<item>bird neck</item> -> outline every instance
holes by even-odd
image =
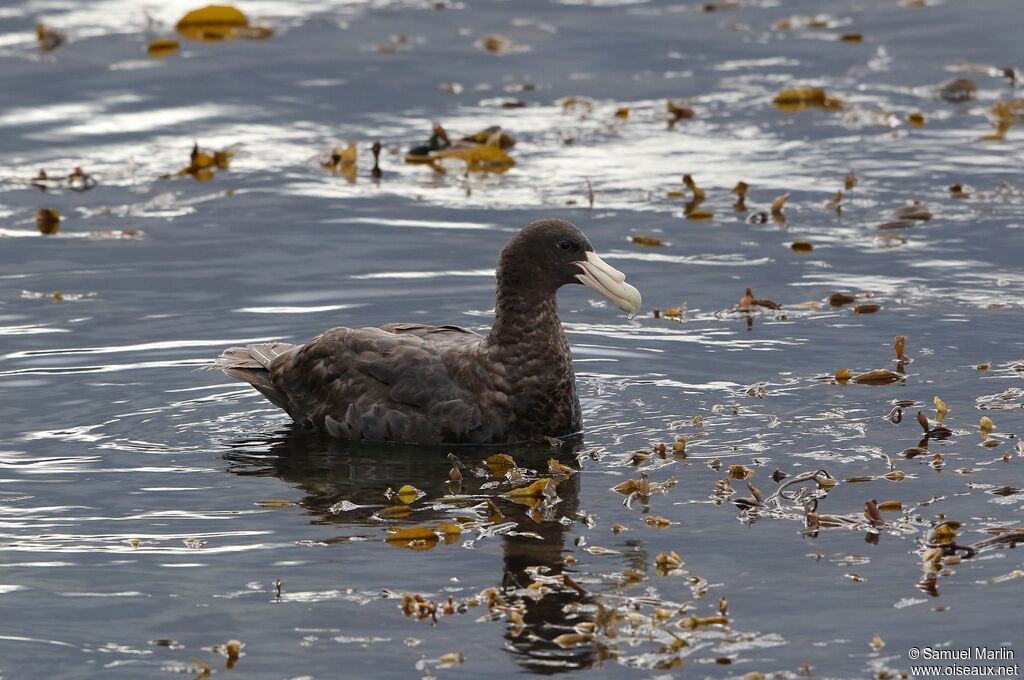
[[[581,416],[569,344],[559,318],[555,293],[540,296],[535,289],[530,297],[498,288],[495,322],[485,345],[495,365],[503,367],[501,379],[511,406],[509,438],[514,441],[534,440],[543,435],[562,436],[579,432],[581,428]]]
[[[551,356],[553,358],[568,354],[568,343],[558,315],[557,300],[554,292],[536,296],[536,290],[528,297],[517,292],[504,290],[500,287],[496,298],[495,319],[489,337],[489,344],[494,347],[514,347],[520,352],[531,349],[538,354]]]

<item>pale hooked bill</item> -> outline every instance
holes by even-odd
[[[583,284],[599,293],[631,317],[639,311],[642,303],[641,293],[633,286],[625,282],[625,275],[604,261],[594,251],[587,251],[587,261],[582,261],[575,263],[585,272],[575,276]]]

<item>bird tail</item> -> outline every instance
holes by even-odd
[[[244,347],[234,347],[224,350],[209,368],[220,369],[227,375],[250,384],[274,404],[288,411],[288,399],[271,381],[269,371],[272,362],[276,357],[293,349],[298,346],[290,343],[273,342],[269,343],[250,344]]]

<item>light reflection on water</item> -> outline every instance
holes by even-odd
[[[1005,548],[946,565],[929,584],[918,548],[940,515],[964,522],[958,541],[968,544],[1018,523],[1024,503],[1019,485],[1021,242],[1020,129],[987,144],[992,102],[1021,94],[1000,77],[977,73],[978,100],[956,105],[939,101],[933,85],[963,71],[960,59],[1009,66],[1019,40],[1006,21],[1018,8],[1003,0],[981,12],[951,2],[918,9],[825,2],[829,27],[772,31],[795,7],[753,2],[737,10],[704,13],[700,2],[538,2],[430,9],[433,3],[254,0],[242,8],[276,30],[267,42],[189,43],[168,60],[146,60],[145,41],[166,34],[193,2],[25,2],[0,10],[0,85],[10,94],[0,118],[0,239],[6,293],[1,295],[0,600],[20,614],[0,626],[0,674],[73,677],[188,671],[191,656],[223,664],[208,648],[236,636],[247,644],[238,670],[269,677],[332,676],[341,657],[353,674],[407,674],[444,653],[462,649],[466,674],[550,673],[583,667],[615,677],[627,666],[672,674],[664,629],[622,626],[619,639],[558,646],[556,636],[588,629],[603,608],[627,602],[645,612],[653,601],[707,616],[728,596],[731,626],[697,631],[680,653],[686,674],[726,677],[751,670],[853,677],[906,668],[904,649],[946,639],[994,645],[1019,623],[1010,589],[1020,560]],[[301,342],[327,327],[402,321],[457,323],[482,331],[490,321],[496,251],[518,226],[547,213],[574,219],[643,292],[648,307],[682,308],[681,318],[624,318],[580,289],[562,291],[560,308],[573,348],[587,431],[578,448],[510,451],[521,464],[544,472],[549,457],[583,470],[558,486],[560,503],[539,514],[502,496],[508,485],[469,474],[461,496],[449,488],[447,452],[341,444],[284,430],[284,417],[251,389],[200,368],[223,347],[274,338]],[[715,492],[734,463],[756,471],[750,481],[768,497],[776,467],[792,477],[824,467],[839,480],[817,511],[861,518],[866,499],[903,501],[904,513],[875,535],[862,522],[803,535],[804,510],[789,505],[763,516],[740,510]],[[402,163],[402,152],[426,139],[436,118],[454,137],[499,124],[516,136],[516,167],[502,175],[443,174]],[[518,592],[524,628],[481,607],[428,622],[405,618],[397,607],[403,591],[459,600],[504,583],[508,592],[564,570],[586,591]],[[385,541],[388,526],[434,526],[441,521],[468,521],[461,538],[419,553]],[[778,89],[817,84],[849,103],[845,111],[782,113],[769,104]],[[893,336],[908,337],[906,379],[887,386],[835,384],[835,371],[893,368]],[[188,164],[192,144],[236,150],[230,167],[207,183],[173,175]],[[651,499],[649,514],[609,488],[641,473],[679,485]],[[79,164],[100,181],[87,193],[28,185],[40,168],[59,179]],[[318,167],[324,153],[351,140],[359,147],[358,171],[351,183]],[[917,411],[935,420],[934,396],[951,404],[949,439],[931,439],[922,455]],[[706,190],[710,222],[684,219],[683,172]],[[906,201],[919,197],[933,213],[931,221],[881,229]],[[427,493],[405,515],[387,517],[388,492],[409,483]],[[69,44],[40,57],[32,33],[37,19],[69,34]],[[507,34],[527,50],[491,56],[473,45],[489,33]],[[784,308],[740,313],[734,309],[747,286]],[[475,524],[488,497],[504,512],[507,534]],[[33,215],[41,206],[61,210],[58,237],[40,235]],[[873,315],[827,304],[837,290],[882,307]],[[690,102],[697,116],[667,129],[665,99]],[[656,554],[680,551],[687,575],[658,576]],[[786,191],[785,221],[752,219]],[[836,211],[825,206],[850,171],[859,179]],[[371,179],[369,145],[382,140],[384,177]],[[737,180],[751,184],[746,211],[733,208]],[[561,106],[565,95],[590,98],[590,114]],[[643,250],[628,238],[655,234],[669,245]],[[457,451],[472,471],[491,451]],[[686,436],[686,459],[657,453]],[[996,421],[991,439],[978,435],[983,413]],[[899,400],[906,400],[899,426],[884,420]],[[838,34],[863,30],[862,44],[839,43]],[[974,186],[965,200],[949,194],[954,182]],[[811,255],[789,249],[798,238],[814,244]],[[926,115],[923,129],[907,125],[912,110]],[[651,514],[673,523],[665,530],[644,521]],[[734,498],[754,493],[733,479]],[[876,633],[887,647],[870,653]]]

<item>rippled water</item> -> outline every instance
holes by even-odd
[[[1024,281],[1019,264],[1024,251],[1024,133],[1016,126],[993,142],[992,103],[1022,95],[998,70],[1021,65],[1018,3],[754,2],[706,13],[703,3],[585,2],[450,3],[252,1],[239,7],[275,31],[269,41],[183,42],[181,52],[159,61],[145,55],[150,39],[170,35],[189,2],[13,1],[0,8],[0,337],[0,605],[0,677],[156,677],[201,671],[196,658],[220,673],[262,678],[545,674],[585,668],[611,676],[733,677],[753,672],[852,678],[908,670],[911,646],[1020,645],[1020,552],[998,545],[930,570],[924,544],[939,521],[960,521],[957,543],[966,546],[1021,523]],[[510,486],[485,474],[484,451],[459,451],[468,468],[461,496],[451,497],[447,451],[337,444],[290,431],[284,416],[247,387],[200,369],[225,346],[273,338],[301,341],[329,326],[424,320],[485,329],[490,321],[495,253],[516,228],[542,214],[573,219],[644,294],[648,308],[682,307],[683,318],[623,317],[579,288],[559,296],[576,363],[587,432],[576,448],[509,451],[520,465],[545,472],[551,456],[582,470],[557,486],[560,502],[539,512],[501,496]],[[496,124],[516,135],[515,168],[502,175],[443,174],[401,162],[404,151],[428,138],[433,119],[460,136]],[[800,500],[776,496],[776,468],[793,477],[822,468],[840,482],[818,501],[817,513],[852,518],[810,532]],[[497,586],[510,608],[479,606],[423,622],[400,611],[403,591],[457,604]],[[386,540],[388,526],[435,526],[462,521],[463,535],[421,552]],[[779,111],[770,101],[781,89],[815,85],[844,100],[843,110]],[[907,336],[905,379],[890,385],[835,384],[833,373],[895,367],[892,340]],[[209,183],[172,175],[188,163],[193,142],[236,155]],[[40,190],[28,184],[41,167],[58,179],[79,165],[99,181],[92,191]],[[627,507],[611,487],[640,475],[678,485]],[[323,171],[320,158],[351,139],[360,149],[354,180]],[[920,444],[919,409],[935,421],[935,395],[948,403],[951,437]],[[704,187],[712,220],[686,220],[680,174]],[[743,510],[733,501],[753,494],[742,480],[721,488],[731,465],[749,466],[765,507]],[[425,492],[406,516],[388,516],[386,491],[408,483]],[[945,103],[934,86],[965,74],[978,84],[976,100]],[[37,20],[67,34],[67,44],[41,55],[33,31]],[[862,512],[867,499],[903,501],[874,532]],[[784,307],[741,314],[733,309],[747,286]],[[932,220],[893,225],[895,211],[914,198],[928,205]],[[718,614],[720,597],[728,598],[728,624],[688,630],[681,619]],[[871,315],[825,302],[839,290],[881,307]],[[40,235],[34,213],[54,207],[64,216],[58,235]],[[666,125],[665,99],[690,102],[696,118]],[[233,671],[213,646],[234,638],[246,645]],[[786,191],[785,221],[749,219]],[[495,56],[479,46],[489,33],[508,37],[516,49]],[[656,555],[676,550],[683,571],[659,576]],[[516,590],[564,571],[585,593],[563,585]],[[858,178],[837,212],[825,206],[850,172]],[[809,13],[823,26],[773,29],[774,22]],[[733,210],[732,186],[749,182],[748,213]],[[688,435],[686,459],[651,449]],[[369,144],[383,143],[381,180],[371,178]],[[884,419],[897,400],[909,400],[898,426]],[[632,244],[637,234],[663,239],[660,249]],[[984,414],[995,422],[987,443],[977,424]],[[590,99],[592,108],[562,106],[566,96]],[[464,662],[442,667],[448,652],[464,652]],[[810,254],[791,250],[796,239],[813,244]],[[950,194],[956,183],[970,185],[966,199]],[[617,637],[605,619],[618,607]]]

